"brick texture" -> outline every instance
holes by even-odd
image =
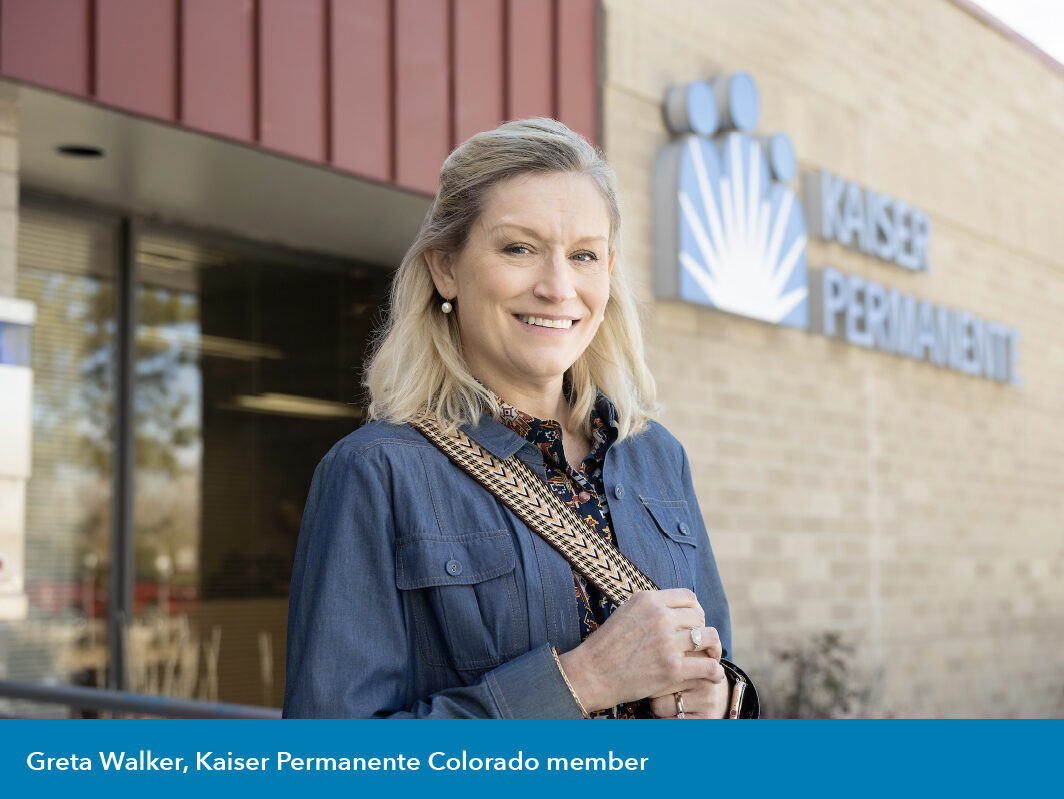
[[[603,143],[619,177],[625,217],[622,259],[647,302],[647,334],[666,424],[687,446],[703,511],[732,606],[738,660],[769,683],[783,674],[776,654],[827,630],[839,632],[857,648],[850,679],[870,690],[860,714],[943,717],[1064,716],[1064,394],[1064,350],[1055,342],[1064,312],[1064,226],[1058,222],[1064,174],[1064,76],[948,0],[817,0],[680,0],[668,3],[604,0]],[[771,326],[691,305],[651,300],[652,235],[651,172],[656,153],[669,140],[659,106],[667,85],[741,70],[752,73],[762,94],[759,133],[788,132],[803,171],[823,168],[927,211],[933,226],[930,274],[915,274],[834,245],[810,241],[809,267],[830,266],[1022,330],[1022,386],[1004,386],[787,328]]]

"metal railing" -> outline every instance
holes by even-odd
[[[279,719],[281,715],[280,709],[261,706],[190,700],[120,691],[73,686],[52,686],[4,680],[0,680],[0,698],[4,698],[63,705],[81,710],[91,710],[175,718]]]

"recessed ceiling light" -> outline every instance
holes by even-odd
[[[101,148],[93,145],[70,144],[56,146],[56,151],[60,155],[77,158],[100,158],[105,155],[105,151]]]

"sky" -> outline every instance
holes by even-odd
[[[1064,0],[972,0],[977,4],[1050,55],[1059,62],[1064,63]]]

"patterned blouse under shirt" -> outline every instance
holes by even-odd
[[[554,420],[541,420],[515,408],[499,398],[502,422],[518,434],[539,447],[543,455],[548,483],[558,497],[608,541],[612,541],[610,515],[603,479],[603,466],[606,453],[616,440],[617,432],[608,399],[601,395],[591,414],[592,447],[578,469],[571,468],[566,461],[563,448],[563,432],[560,423]],[[579,619],[582,641],[592,634],[616,608],[596,587],[574,571],[575,609]],[[646,699],[592,712],[592,718],[654,718]]]

